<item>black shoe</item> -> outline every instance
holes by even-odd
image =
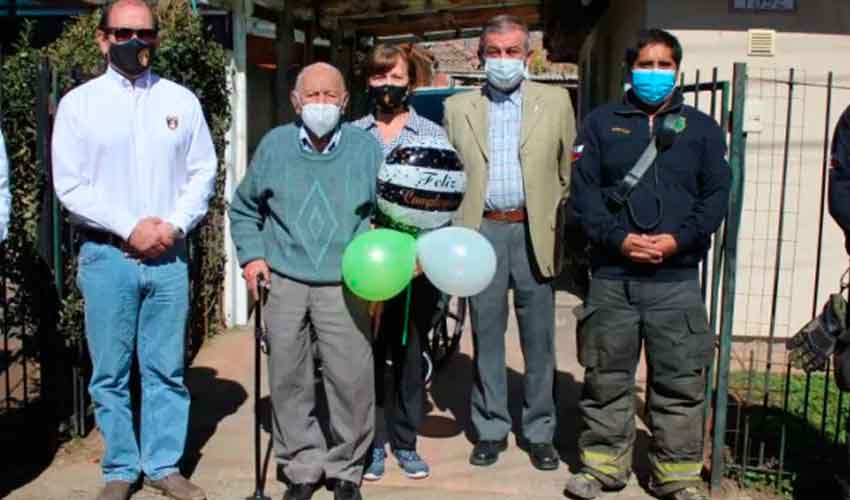
[[[532,465],[539,470],[546,471],[557,470],[560,462],[560,458],[558,453],[552,444],[546,443],[533,443],[528,445],[528,452]]]
[[[294,483],[289,485],[283,497],[283,500],[310,500],[317,487],[317,485],[310,483]]]
[[[478,466],[487,466],[495,464],[498,460],[499,453],[507,449],[507,437],[497,441],[487,440],[481,440],[475,445],[469,459],[470,464]]]
[[[334,489],[334,500],[362,500],[359,487],[357,484],[350,481],[342,480],[338,480]]]

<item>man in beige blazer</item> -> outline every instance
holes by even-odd
[[[460,224],[479,230],[495,247],[498,260],[496,275],[489,288],[469,300],[475,348],[476,379],[471,398],[471,418],[478,437],[469,462],[481,466],[493,465],[507,445],[507,436],[512,426],[508,408],[504,337],[508,318],[508,290],[513,287],[515,309],[526,366],[522,423],[523,435],[516,440],[527,448],[533,465],[542,470],[558,469],[559,458],[553,444],[556,421],[552,382],[556,371],[554,337],[555,331],[553,278],[558,275],[560,258],[555,253],[564,246],[556,243],[557,208],[569,189],[570,157],[575,134],[574,116],[569,95],[565,90],[524,80],[530,47],[527,25],[513,16],[497,16],[483,27],[478,52],[488,78],[482,89],[454,95],[445,102],[445,128],[464,165],[468,180],[467,191],[459,212]]]

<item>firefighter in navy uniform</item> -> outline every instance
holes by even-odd
[[[624,488],[631,473],[635,410],[634,383],[642,343],[645,347],[649,374],[647,407],[653,439],[649,454],[652,469],[651,488],[658,498],[677,500],[705,500],[700,477],[703,461],[703,409],[706,368],[711,358],[713,343],[700,290],[697,266],[710,247],[710,238],[726,214],[731,177],[723,133],[711,117],[685,104],[675,84],[683,51],[677,39],[665,31],[651,30],[640,33],[636,45],[626,53],[626,62],[631,70],[632,86],[621,103],[598,107],[586,118],[574,148],[571,193],[578,223],[591,243],[591,279],[588,297],[578,312],[579,361],[586,369],[580,405],[581,421],[579,441],[582,468],[567,480],[566,494],[590,500],[604,491]]]
[[[831,154],[831,166],[829,174],[829,181],[828,198],[830,214],[843,231],[845,238],[845,249],[850,255],[850,106],[841,115],[834,131]],[[847,358],[850,353],[845,346],[838,348],[839,353],[835,358],[836,382],[840,389],[844,390],[848,388]],[[848,472],[845,468],[843,476],[838,478],[840,498],[850,499],[850,484]],[[845,327],[850,324],[850,308],[846,308]]]
[[[848,107],[840,117],[834,132],[831,156],[831,167],[829,175],[829,212],[844,232],[846,250],[850,255],[850,107]]]

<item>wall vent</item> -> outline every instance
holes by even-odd
[[[775,56],[776,48],[776,31],[763,29],[750,29],[748,32],[748,56],[771,57]]]

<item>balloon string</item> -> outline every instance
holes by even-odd
[[[407,342],[408,331],[409,315],[411,301],[412,287],[412,282],[408,284],[406,294],[406,300],[404,314],[404,322],[402,340],[402,346],[406,346]]]

